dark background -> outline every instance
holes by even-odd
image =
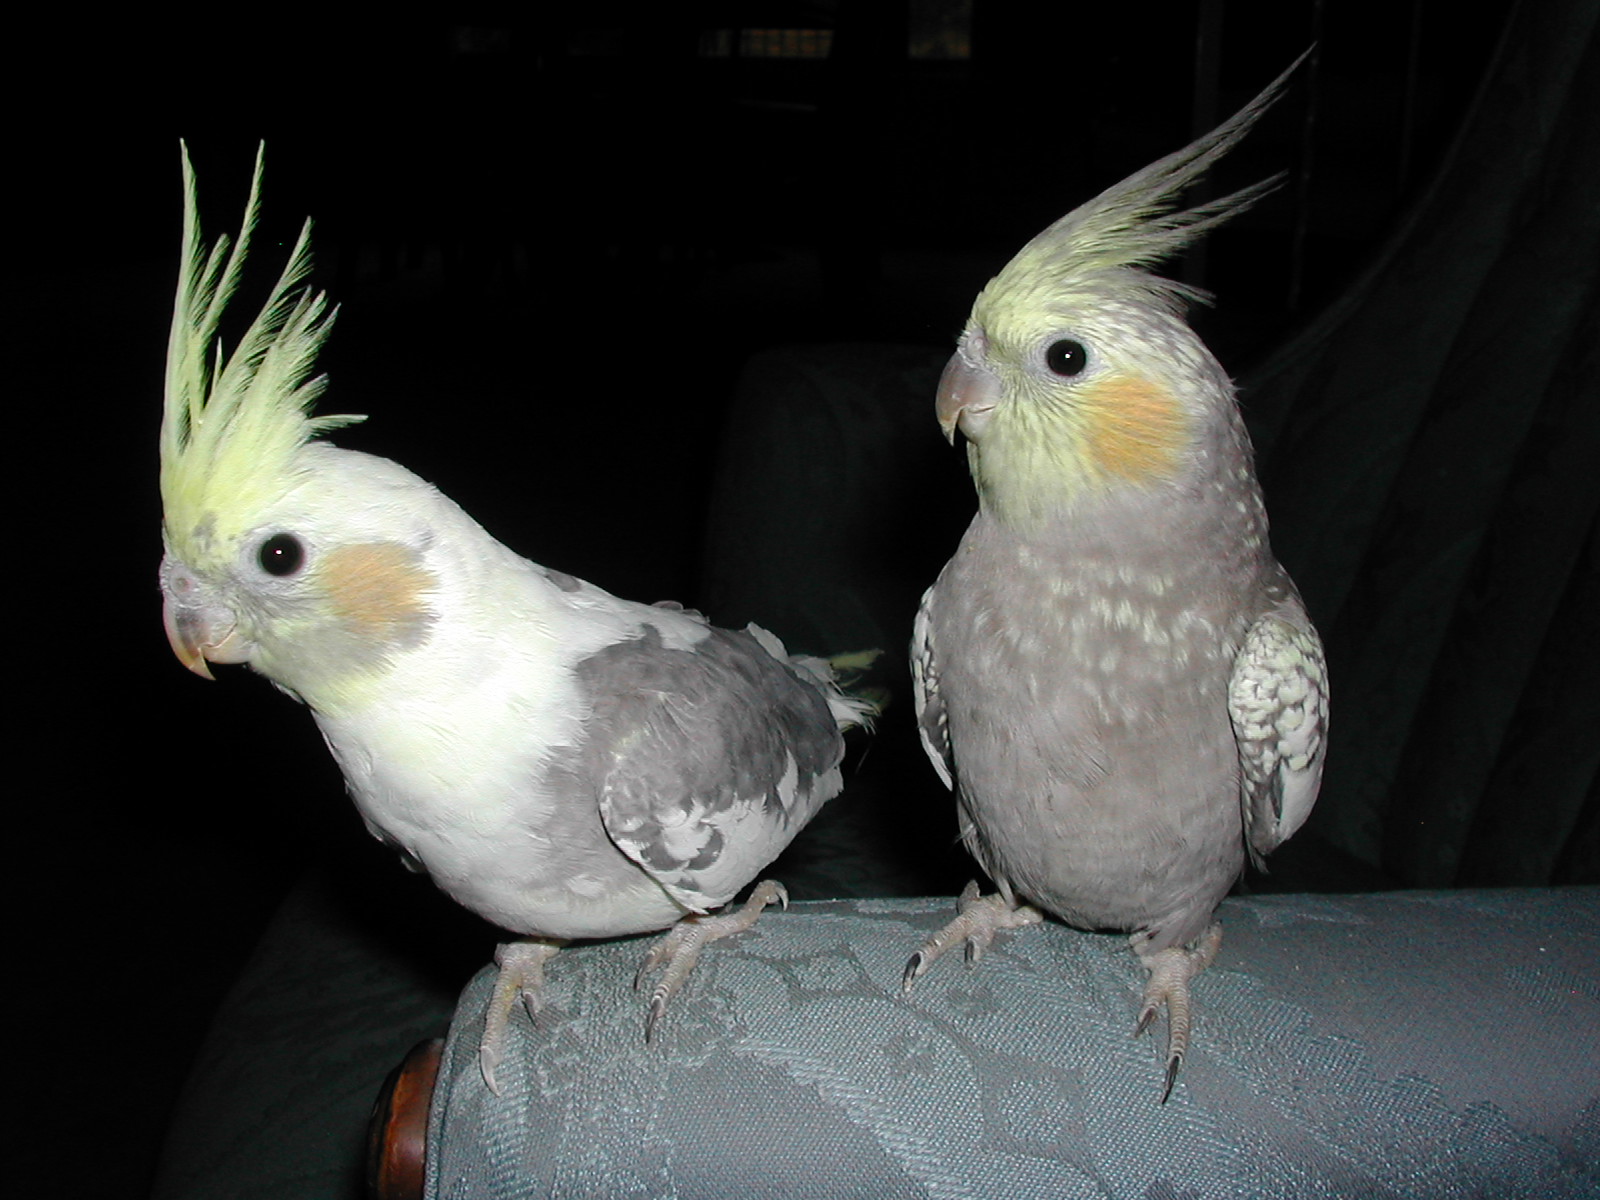
[[[1218,192],[1287,170],[1287,186],[1175,268],[1220,296],[1194,319],[1232,372],[1245,372],[1352,281],[1451,144],[1513,5],[1493,0],[1472,20],[1433,0],[1096,5],[932,2],[903,5],[836,3],[613,4],[599,10],[498,6],[360,23],[314,10],[44,20],[17,35],[13,111],[26,114],[9,190],[31,211],[9,239],[19,336],[10,354],[13,461],[21,466],[11,528],[25,533],[17,565],[21,787],[12,796],[13,926],[24,938],[25,1057],[39,1056],[46,1123],[63,1137],[27,1137],[15,1161],[58,1196],[139,1194],[153,1170],[161,1126],[211,1011],[289,883],[317,860],[383,876],[398,869],[364,834],[307,714],[239,669],[207,686],[178,667],[161,635],[156,444],[162,367],[180,225],[178,138],[188,139],[209,235],[235,229],[257,139],[268,143],[259,287],[307,213],[316,217],[317,279],[344,306],[323,364],[333,379],[321,409],[372,415],[337,441],[393,457],[440,487],[517,551],[633,598],[706,605],[702,540],[723,419],[748,356],[775,345],[845,340],[949,347],[983,281],[1048,220],[1226,117],[1315,40],[1319,50],[1293,91],[1216,175]],[[959,457],[952,455],[925,533],[933,569],[955,541],[971,503]],[[489,933],[462,923],[461,978],[488,955]],[[755,31],[826,30],[825,53],[797,57],[800,40]],[[430,921],[445,904],[417,881],[413,900]]]

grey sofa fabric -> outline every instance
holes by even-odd
[[[429,1195],[437,1200],[491,1197],[1098,1197],[1592,1197],[1600,1194],[1600,890],[1560,889],[1230,899],[1222,959],[1196,984],[1197,1042],[1169,1105],[1156,1104],[1159,1068],[1151,1040],[1129,1038],[1143,978],[1122,940],[1050,925],[1005,937],[974,971],[943,961],[904,998],[899,973],[918,941],[950,913],[948,900],[886,899],[809,903],[765,916],[754,931],[709,952],[650,1046],[642,1038],[642,1007],[629,988],[646,940],[589,946],[562,954],[548,971],[547,1006],[536,1028],[518,1014],[497,1099],[484,1088],[475,1061],[489,972],[467,987],[453,1022],[431,1116]]]

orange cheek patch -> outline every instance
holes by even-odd
[[[405,546],[392,542],[378,542],[338,547],[323,556],[317,570],[336,616],[365,636],[389,644],[416,644],[431,618],[423,597],[433,584],[433,576],[419,565],[416,555]]]
[[[1189,442],[1189,424],[1171,392],[1149,380],[1124,376],[1107,380],[1081,394],[1086,440],[1091,458],[1103,473],[1132,482],[1154,481],[1176,475],[1179,457]]]

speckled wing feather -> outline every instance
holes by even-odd
[[[773,656],[755,635],[707,627],[706,637],[689,649],[668,648],[654,631],[607,648],[579,664],[578,673],[593,705],[583,759],[595,783],[603,824],[614,843],[686,908],[702,912],[726,903],[770,862],[841,785],[842,737],[822,689]]]
[[[959,840],[982,868],[1009,898],[1012,884],[997,867],[970,809],[968,798],[955,784],[955,759],[949,733],[948,718],[939,684],[939,662],[935,646],[932,611],[937,599],[938,583],[925,592],[914,621],[911,658],[915,707],[921,743],[936,772],[947,788],[956,792]]]
[[[947,788],[954,788],[954,759],[950,742],[947,717],[939,688],[938,668],[933,641],[931,612],[937,585],[924,593],[914,621],[911,660],[916,715],[921,743],[937,773]]]
[[[1256,865],[1302,825],[1315,803],[1323,767],[1328,723],[1328,683],[1322,645],[1296,597],[1257,619],[1248,630],[1234,665],[1229,688],[1229,710],[1240,755],[1243,820],[1248,848]]]

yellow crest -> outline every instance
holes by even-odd
[[[1152,275],[1147,270],[1250,206],[1280,183],[1281,175],[1191,209],[1175,211],[1179,195],[1241,140],[1266,109],[1275,102],[1290,77],[1309,54],[1308,50],[1241,110],[1216,129],[1126,178],[1061,218],[1037,235],[990,281],[975,303],[974,313],[985,326],[1019,309],[1030,310],[1083,287],[1102,293],[1123,291],[1171,307],[1203,294],[1183,284]]]
[[[316,355],[334,320],[324,295],[301,286],[311,268],[309,220],[304,224],[288,261],[267,300],[230,355],[218,343],[218,327],[242,273],[258,214],[263,152],[258,149],[248,202],[237,240],[222,236],[207,250],[201,242],[194,175],[185,145],[181,147],[184,194],[183,247],[166,366],[160,481],[167,543],[191,566],[211,548],[252,527],[261,511],[294,482],[296,451],[321,431],[363,420],[360,416],[310,417],[307,412],[326,382],[313,374]]]

